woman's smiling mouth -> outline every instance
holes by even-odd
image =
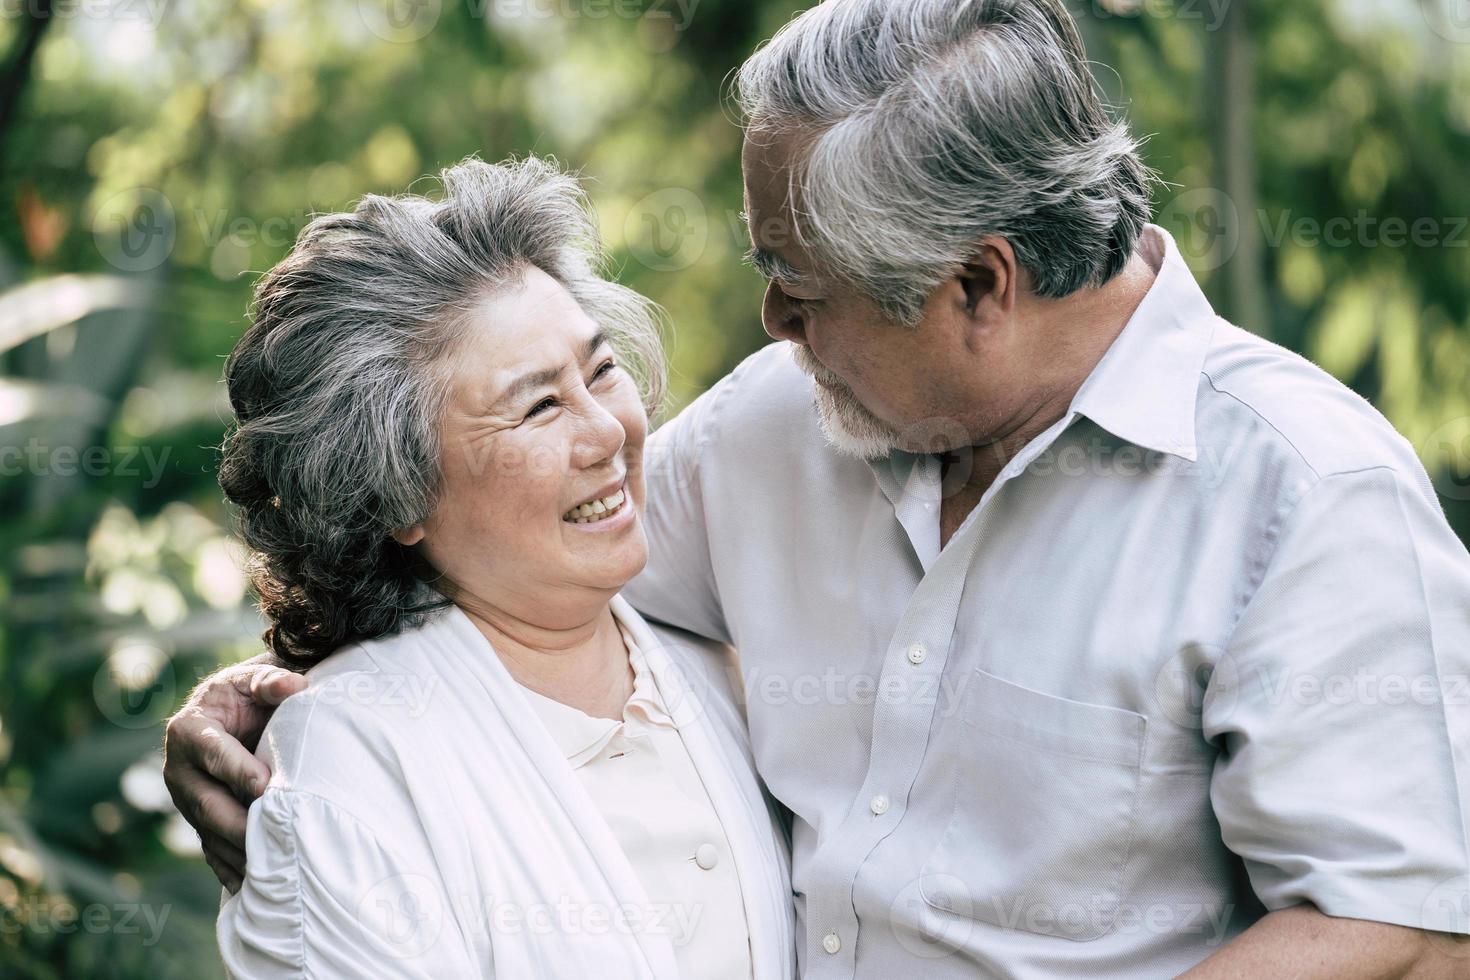
[[[624,485],[608,496],[593,499],[583,503],[563,514],[562,519],[566,523],[581,524],[599,523],[620,515],[627,505],[627,495],[626,488]]]

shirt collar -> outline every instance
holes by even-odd
[[[1073,398],[1067,417],[1084,415],[1113,434],[1141,447],[1196,461],[1195,404],[1200,372],[1212,333],[1215,314],[1167,230],[1149,223],[1139,238],[1138,250],[1155,272],[1155,278],[1140,305]],[[896,505],[916,482],[928,487],[936,478],[922,466],[923,457],[896,449],[887,456],[868,460],[885,495]]]
[[[1084,415],[1114,435],[1142,447],[1196,461],[1195,403],[1200,372],[1213,330],[1216,315],[1182,257],[1172,236],[1164,228],[1147,224],[1138,244],[1140,253],[1156,271],[1156,277],[1138,308],[1074,397],[1069,413]]]

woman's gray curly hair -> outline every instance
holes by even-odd
[[[423,585],[430,571],[414,550],[396,543],[391,534],[427,520],[441,484],[439,428],[449,390],[447,365],[465,331],[466,314],[477,300],[518,283],[525,268],[534,265],[561,283],[603,329],[638,385],[651,415],[662,401],[664,370],[659,307],[637,293],[599,276],[603,257],[590,207],[577,181],[551,161],[533,157],[496,165],[471,158],[441,171],[442,195],[436,200],[416,195],[364,196],[351,212],[320,215],[303,230],[290,254],[256,283],[251,324],[227,360],[226,383],[236,420],[224,442],[219,477],[225,494],[238,508],[237,529],[251,552],[249,571],[269,626],[264,639],[283,662],[301,669],[346,643],[396,632],[446,604]]]

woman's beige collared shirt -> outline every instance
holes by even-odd
[[[522,686],[521,690],[613,832],[647,891],[651,915],[665,920],[652,928],[666,930],[672,942],[681,977],[687,980],[750,978],[751,960],[741,887],[722,824],[653,680],[642,653],[624,630],[635,683],[621,721],[597,718]]]

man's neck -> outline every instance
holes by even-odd
[[[1121,272],[1103,287],[1080,292],[1062,300],[1048,301],[1037,321],[1045,334],[1055,339],[1048,382],[990,439],[965,451],[943,456],[945,493],[940,512],[940,544],[943,548],[1009,461],[1035,438],[1064,416],[1082,385],[1127,324],[1154,282],[1156,272],[1145,258],[1136,252]]]

